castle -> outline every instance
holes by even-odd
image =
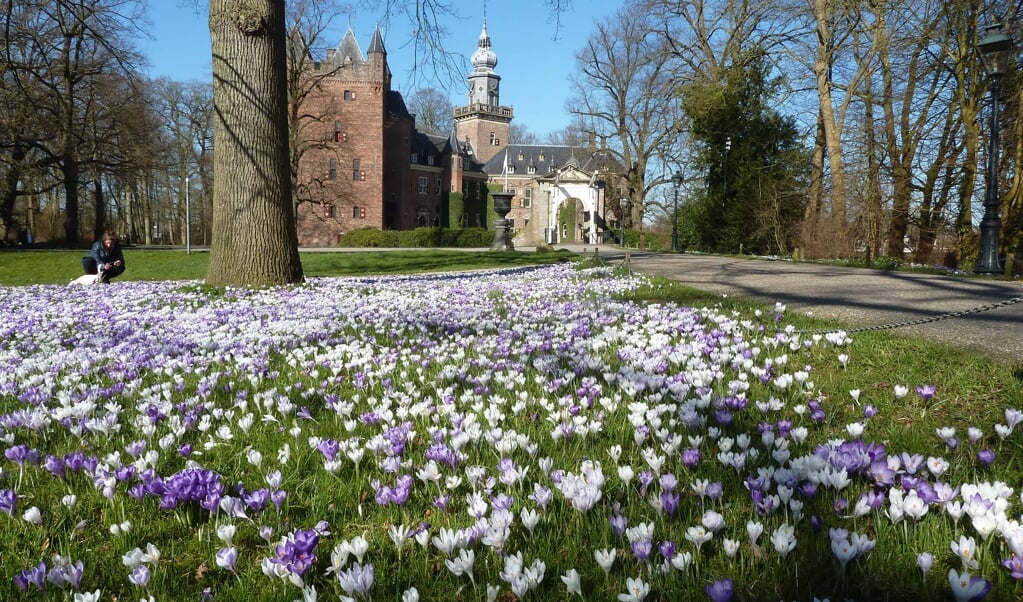
[[[424,226],[465,227],[493,227],[494,215],[487,205],[490,186],[516,192],[509,217],[519,245],[576,241],[591,243],[605,240],[619,217],[607,213],[624,194],[617,185],[622,168],[610,151],[586,147],[507,144],[514,109],[500,104],[500,77],[495,71],[497,60],[484,22],[468,79],[468,104],[454,109],[455,130],[449,137],[420,133],[399,92],[392,90],[387,55],[379,29],[375,29],[365,57],[350,28],[339,45],[308,70],[309,91],[299,105],[302,117],[293,141],[293,153],[299,153],[296,183],[299,246],[333,246],[344,233],[362,227],[406,230]]]

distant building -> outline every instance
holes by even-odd
[[[467,227],[493,227],[494,214],[488,208],[488,186],[505,186],[516,193],[510,218],[517,233],[517,244],[603,241],[619,217],[607,213],[624,193],[606,182],[619,182],[620,165],[609,151],[597,151],[593,147],[575,147],[509,144],[508,136],[514,109],[500,104],[500,76],[493,70],[498,63],[484,22],[468,79],[468,104],[454,109],[455,131],[449,136],[429,135],[416,130],[415,117],[410,114],[400,93],[391,89],[391,74],[380,30],[375,29],[365,57],[350,28],[339,45],[309,70],[309,79],[317,83],[300,108],[304,117],[293,142],[302,152],[296,177],[299,246],[333,246],[344,233],[363,227],[406,230],[424,226]]]
[[[460,221],[485,227],[486,177],[480,166],[453,137],[435,136],[416,131],[414,116],[410,114],[400,93],[391,89],[391,73],[380,31],[375,29],[365,58],[350,28],[336,49],[328,50],[324,61],[316,63],[309,74],[317,84],[301,105],[301,113],[305,115],[295,141],[305,149],[295,178],[299,199],[297,219],[300,246],[333,246],[345,232],[368,226],[384,229],[411,229],[422,226],[452,226]],[[451,222],[450,207],[454,193],[460,212]]]
[[[512,107],[500,105],[500,77],[495,71],[498,60],[484,22],[476,50],[470,59],[474,70],[468,76],[468,104],[454,109],[456,137],[471,156],[485,164],[483,168],[491,185],[515,192],[509,217],[517,234],[517,244],[533,245],[541,243],[578,242],[591,243],[604,242],[612,232],[608,230],[609,220],[620,229],[618,213],[608,214],[608,208],[618,208],[618,200],[627,194],[617,183],[623,180],[613,174],[622,174],[621,164],[610,151],[596,149],[592,142],[589,147],[509,144],[510,123],[514,117]]]

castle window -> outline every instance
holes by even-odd
[[[513,164],[509,164],[507,169],[507,173],[512,174],[516,173],[515,172],[515,167]]]
[[[527,208],[531,207],[531,197],[532,189],[527,187],[523,192],[524,193],[523,206]]]
[[[414,152],[412,152],[410,162],[414,164],[418,162],[418,153]]]
[[[352,215],[353,219],[365,219],[365,207],[353,207],[353,211]]]
[[[433,154],[429,154],[428,156],[427,154],[427,165],[433,166],[435,163],[435,159]]]
[[[424,176],[420,176],[418,180],[418,194],[428,194],[428,178]]]
[[[334,142],[341,142],[343,136],[342,129],[342,125],[340,121],[334,121]]]
[[[518,154],[518,160],[521,161],[524,159],[524,155],[522,151],[520,150]]]
[[[356,92],[349,90],[344,90],[343,95],[343,99],[346,101],[354,101],[356,98]]]
[[[332,205],[326,205],[325,208],[324,216],[329,219],[336,218],[337,214],[336,213],[336,207]]]
[[[535,165],[529,165],[527,169],[527,172],[530,174],[534,174],[536,173],[536,169]]]
[[[328,179],[332,180],[336,180],[337,176],[337,170],[338,166],[337,159],[331,158],[329,162],[329,170]]]
[[[544,152],[541,152],[539,155],[539,161],[543,162],[544,160],[545,162],[545,156]]]
[[[354,159],[352,165],[352,174],[353,180],[357,180],[364,179],[364,175],[360,169],[360,159]]]

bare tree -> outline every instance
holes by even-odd
[[[287,5],[288,53],[287,77],[288,81],[288,119],[290,138],[290,164],[295,211],[302,203],[322,203],[325,197],[334,196],[338,193],[337,184],[325,180],[321,177],[310,178],[308,174],[301,174],[302,166],[311,154],[330,153],[335,140],[320,134],[333,129],[327,121],[334,113],[336,100],[322,93],[322,81],[337,74],[338,67],[328,62],[321,61],[331,43],[326,38],[334,21],[349,9],[340,6],[335,0],[289,0]]]
[[[5,93],[11,94],[7,99],[36,112],[31,129],[11,146],[11,165],[19,170],[17,156],[32,156],[36,167],[48,166],[63,187],[65,200],[65,240],[70,243],[78,242],[81,232],[80,186],[91,170],[95,182],[99,181],[96,165],[101,159],[102,146],[97,138],[101,130],[110,131],[120,114],[111,109],[115,99],[102,88],[115,80],[127,87],[118,92],[134,96],[136,88],[135,68],[141,59],[131,44],[142,20],[138,0],[26,0],[17,3],[9,2],[4,17]],[[106,126],[99,123],[95,119],[106,119]]]
[[[419,89],[406,98],[407,109],[415,116],[417,130],[433,134],[446,135],[452,133],[454,121],[453,116],[454,105],[445,93],[435,87],[428,87]]]
[[[544,138],[544,142],[554,145],[568,146],[587,147],[595,144],[595,131],[593,127],[586,124],[582,119],[577,116],[569,125],[558,131],[548,133]]]
[[[670,50],[654,32],[654,18],[639,5],[629,4],[613,17],[598,23],[586,46],[577,56],[580,75],[572,82],[574,94],[570,102],[570,110],[580,121],[593,125],[593,134],[601,140],[600,148],[618,153],[626,173],[619,174],[628,181],[628,195],[632,205],[632,217],[641,216],[644,210],[643,203],[650,189],[665,181],[662,176],[647,178],[647,167],[654,157],[671,155],[680,130],[681,114],[674,97],[677,89]]]
[[[539,138],[536,134],[529,130],[525,124],[512,123],[509,128],[508,137],[508,144],[515,144],[526,145],[537,144],[540,142]]]

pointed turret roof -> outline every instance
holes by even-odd
[[[386,52],[380,31],[378,26],[376,26],[368,50],[368,54],[379,53],[386,54]]]
[[[334,55],[333,61],[335,66],[341,66],[351,63],[356,62],[360,63],[365,62],[361,49],[350,26],[344,37],[340,43]]]

